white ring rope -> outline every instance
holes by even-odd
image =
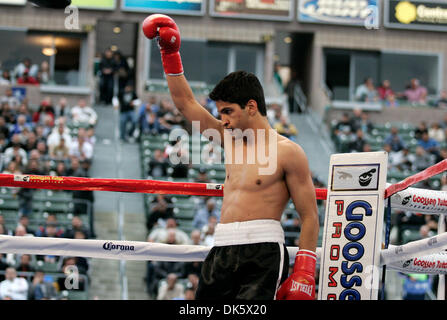
[[[35,254],[40,255],[74,256],[106,259],[152,261],[177,261],[181,262],[198,261],[203,261],[212,247],[197,245],[173,245],[157,243],[130,241],[53,238],[45,237],[21,237],[0,235],[0,252],[5,253]],[[447,267],[447,254],[443,252],[439,253],[439,249],[447,246],[447,233],[442,235],[412,242],[402,246],[392,246],[388,249],[381,251],[381,263],[389,265],[391,269],[407,272],[422,273],[446,273]],[[287,247],[290,263],[294,262],[298,247]],[[422,260],[437,262],[430,267],[420,267],[417,262]],[[420,256],[412,260],[417,264],[404,266],[406,261],[417,255]],[[321,248],[317,248],[317,261],[321,255]],[[424,253],[431,253],[438,250],[438,253],[420,257]]]
[[[416,188],[410,188],[400,191],[395,194],[391,196],[391,207],[397,209],[413,212],[421,213],[426,214],[447,214],[447,192]],[[385,201],[385,205],[387,206],[387,201]]]

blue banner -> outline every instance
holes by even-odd
[[[205,11],[204,4],[203,0],[138,0],[122,0],[122,10],[125,11],[148,12],[157,13],[172,13],[176,14],[197,15],[203,15]]]
[[[335,24],[343,25],[362,26],[368,28],[378,28],[379,24],[379,17],[380,13],[379,8],[380,0],[352,0],[348,1],[306,0],[298,0],[297,17],[300,22],[312,23]]]

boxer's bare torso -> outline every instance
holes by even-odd
[[[291,198],[300,216],[301,226],[300,247],[309,250],[316,250],[316,240],[318,236],[318,216],[315,198],[315,191],[306,155],[299,145],[276,133],[265,116],[261,116],[257,110],[256,102],[250,100],[244,108],[234,103],[215,101],[221,120],[216,119],[202,106],[197,102],[184,76],[167,76],[168,84],[173,101],[178,110],[190,121],[200,125],[199,131],[206,136],[204,130],[211,130],[215,136],[219,136],[225,151],[226,178],[224,184],[224,193],[220,223],[227,223],[263,219],[273,219],[279,221],[287,202]],[[226,139],[229,132],[238,129],[244,132],[253,130],[256,134],[260,130],[265,132],[264,153],[271,163],[265,165],[261,158],[256,155],[255,162],[246,163],[247,149],[250,154],[262,146],[255,133],[255,140],[246,140],[237,135],[230,140]],[[244,156],[241,162],[227,156],[230,149],[234,157],[242,152]],[[274,170],[260,174],[260,170],[274,164]],[[276,154],[272,156],[269,152],[275,149],[272,145],[276,146]]]

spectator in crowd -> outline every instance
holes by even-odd
[[[422,146],[418,145],[416,148],[413,163],[413,171],[422,171],[434,164],[432,158],[425,150]]]
[[[384,143],[390,145],[393,152],[397,152],[401,150],[406,147],[406,145],[402,137],[400,136],[398,128],[394,126],[392,126],[389,133],[384,140]]]
[[[10,163],[11,161],[16,160],[15,162],[19,161],[19,165],[24,168],[26,167],[28,163],[28,159],[26,151],[23,149],[21,144],[17,142],[13,142],[11,147],[6,148],[5,152],[4,153],[4,159],[6,163]]]
[[[194,182],[199,183],[207,183],[211,182],[211,181],[208,175],[207,169],[204,167],[200,167],[198,170],[196,177],[194,178]]]
[[[397,152],[393,152],[389,154],[391,166],[390,165],[389,170],[403,172],[411,171],[415,160],[415,158],[414,154],[412,154],[408,148],[404,147],[403,149]]]
[[[445,131],[440,125],[438,122],[433,122],[428,131],[429,138],[433,139],[439,143],[439,144],[444,142],[446,139]]]
[[[389,99],[387,98],[391,95],[394,95],[394,92],[391,87],[391,83],[388,79],[384,79],[386,80],[383,80],[381,86],[379,86],[377,90],[380,100],[385,101]]]
[[[118,97],[120,105],[120,139],[123,141],[127,141],[128,137],[132,137],[135,129],[135,111],[137,96],[135,91],[132,85],[128,84],[120,93]],[[128,129],[129,124],[130,128]]]
[[[71,134],[70,136],[70,131],[67,127],[64,118],[59,118],[58,124],[57,125],[48,136],[47,140],[46,142],[50,152],[51,154],[51,150],[55,148],[56,146],[60,145],[60,141],[63,137],[64,141],[64,145],[68,147],[69,146],[71,145],[72,141]]]
[[[109,105],[112,103],[113,94],[114,86],[114,76],[116,68],[116,63],[113,57],[113,53],[111,49],[106,49],[103,54],[100,61],[99,66],[99,73],[100,81],[99,85],[100,95],[100,102]]]
[[[439,152],[440,148],[439,143],[434,139],[429,137],[429,132],[425,132],[423,133],[422,134],[421,139],[418,140],[418,145],[420,146],[427,152],[434,155],[439,156]]]
[[[50,116],[51,118],[51,126],[53,126],[55,117],[54,112],[54,108],[52,104],[53,104],[50,97],[45,97],[47,98],[43,99],[39,106],[39,109],[35,112],[33,114],[33,118],[32,116],[33,123],[38,124],[42,124],[43,126],[46,117],[44,116]]]
[[[341,119],[335,123],[335,124],[333,128],[333,135],[339,140],[349,140],[349,139],[354,131],[354,129],[350,118],[348,113],[344,112],[346,113],[343,113]]]
[[[84,234],[86,238],[90,238],[90,232],[88,228],[83,225],[83,222],[80,216],[76,215],[72,217],[71,226],[64,232],[63,237],[65,238],[69,238],[74,239],[75,237],[75,232],[80,231]]]
[[[209,216],[208,221],[206,225],[202,227],[201,232],[201,236],[203,244],[210,247],[214,245],[214,235],[216,226],[218,222],[218,218],[217,217],[212,215],[213,216]]]
[[[372,78],[369,77],[364,80],[364,83],[358,86],[355,93],[355,97],[357,101],[366,102],[374,102],[378,101],[379,97]]]
[[[64,137],[60,137],[59,142],[57,145],[53,145],[49,146],[49,155],[52,160],[59,161],[67,161],[69,158],[69,149],[65,141],[66,141]]]
[[[168,174],[167,169],[169,168],[169,164],[163,156],[163,151],[160,149],[155,149],[153,155],[153,159],[152,157],[149,163],[148,175],[152,178],[157,178],[166,177]]]
[[[350,152],[362,152],[364,147],[364,146],[367,142],[364,137],[364,134],[362,129],[357,129],[355,137],[349,144],[349,148]]]
[[[443,109],[447,109],[447,90],[442,90],[440,94],[438,99],[436,100],[435,105],[437,107]]]
[[[189,244],[190,240],[187,234],[183,230],[179,229],[176,220],[173,218],[166,218],[166,225],[155,228],[150,232],[148,238],[148,242],[162,243],[171,244]]]
[[[27,234],[35,235],[35,230],[31,229],[29,225],[30,221],[29,222],[29,217],[22,215],[23,216],[19,217],[18,225],[20,225],[24,227]]]
[[[150,214],[147,220],[146,225],[149,232],[156,226],[162,227],[166,225],[169,218],[174,218],[173,207],[172,201],[170,197],[162,194],[157,194],[157,195],[152,202],[150,208]]]
[[[41,269],[37,269],[35,273],[32,281],[30,285],[29,290],[28,296],[29,300],[55,300],[58,298],[58,294],[53,282],[46,280],[44,271]]]
[[[120,51],[116,51],[114,52],[113,53],[113,57],[115,64],[115,71],[118,76],[118,97],[124,90],[125,92],[125,87],[128,85],[130,68],[125,57],[124,57]]]
[[[4,117],[2,116],[0,116],[0,134],[3,134],[4,138],[7,139],[10,137],[10,133],[9,126],[6,122]],[[3,149],[2,151],[4,151]]]
[[[0,99],[0,103],[2,104],[7,103],[10,107],[13,110],[17,110],[17,109],[21,103],[19,99],[15,96],[14,97],[13,91],[11,87],[7,87],[4,94]]]
[[[291,73],[291,77],[286,86],[284,92],[287,96],[288,99],[289,113],[293,113],[297,110],[299,114],[302,111],[299,106],[296,105],[294,97],[295,97],[295,87],[300,84],[298,78],[298,76],[296,70],[292,70]]]
[[[88,104],[87,103],[85,99],[79,99],[78,104],[71,109],[71,117],[74,124],[76,125],[88,127],[89,126],[95,126],[97,121],[97,114],[95,110],[91,107],[86,105]]]
[[[161,282],[158,292],[157,296],[157,300],[172,300],[175,298],[184,296],[184,286],[180,283],[178,281],[178,277],[175,273],[171,273],[166,276],[166,281]]]
[[[55,105],[54,110],[54,114],[56,119],[63,117],[65,118],[70,116],[70,107],[69,107],[67,99],[65,97],[61,97],[59,100],[58,104]]]
[[[17,79],[17,84],[26,85],[39,85],[39,83],[37,79],[29,74],[29,69],[25,69],[22,76]]]
[[[37,77],[38,73],[39,67],[37,64],[33,64],[31,59],[26,57],[15,67],[14,72],[15,79],[23,76],[26,71],[27,69],[29,74],[29,75],[33,77]]]
[[[7,70],[3,70],[0,76],[0,85],[8,85],[12,84],[10,72]]]
[[[416,140],[420,140],[422,138],[422,134],[426,132],[428,133],[428,127],[426,122],[424,121],[420,121],[414,132],[414,137]]]
[[[288,118],[284,116],[281,116],[280,121],[275,123],[274,125],[274,129],[281,135],[286,137],[293,141],[296,141],[297,136],[298,132],[297,128],[291,123],[290,123]]]
[[[25,143],[23,147],[25,151],[26,151],[29,157],[31,156],[31,151],[35,149],[37,149],[37,143],[38,143],[36,135],[33,130],[27,133],[27,134]]]
[[[0,253],[0,271],[5,271],[9,266],[9,265],[5,260],[4,254]],[[1,274],[0,275],[0,282],[4,281],[5,280],[5,276]],[[3,227],[0,223],[0,229],[1,231]],[[0,300],[2,299],[0,295]],[[1,232],[0,234],[2,234]]]
[[[35,270],[31,263],[32,263],[32,256],[28,254],[21,254],[20,257],[19,263],[16,269],[16,271],[21,272],[34,272]]]
[[[192,224],[194,228],[198,229],[202,229],[206,224],[207,226],[209,216],[215,216],[219,221],[220,219],[220,209],[217,207],[215,199],[209,197],[206,201],[205,206],[198,209],[194,216]]]
[[[69,153],[70,157],[78,157],[81,162],[87,160],[91,160],[93,157],[93,146],[87,141],[86,140],[85,133],[80,133],[80,132],[81,127],[78,132],[78,134],[77,139],[72,142],[70,146]]]
[[[27,300],[28,296],[28,290],[29,286],[27,280],[23,278],[17,277],[17,273],[16,269],[12,267],[7,267],[5,275],[5,280],[0,283],[0,298],[3,300]]]
[[[10,134],[18,134],[22,136],[25,132],[29,132],[33,130],[32,125],[29,123],[27,123],[27,120],[25,115],[19,115],[17,118],[16,122],[11,126],[10,130]]]
[[[424,86],[420,85],[420,81],[416,78],[412,78],[410,81],[410,85],[409,86],[404,92],[404,96],[407,100],[408,102],[416,104],[426,104],[427,93],[427,89]]]
[[[139,122],[140,130],[141,134],[144,134],[157,135],[161,133],[161,126],[160,122],[156,113],[152,111],[152,108],[150,104],[146,104],[146,107],[144,112],[141,116],[140,114]]]
[[[45,60],[41,62],[36,78],[40,84],[48,84],[50,81],[51,72],[50,71],[50,67],[48,61]]]

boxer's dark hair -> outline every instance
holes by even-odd
[[[261,83],[254,74],[244,71],[236,71],[229,74],[216,85],[209,96],[211,100],[238,104],[243,110],[250,99],[256,100],[257,104],[258,110],[262,116],[266,116],[266,107],[264,93]]]

